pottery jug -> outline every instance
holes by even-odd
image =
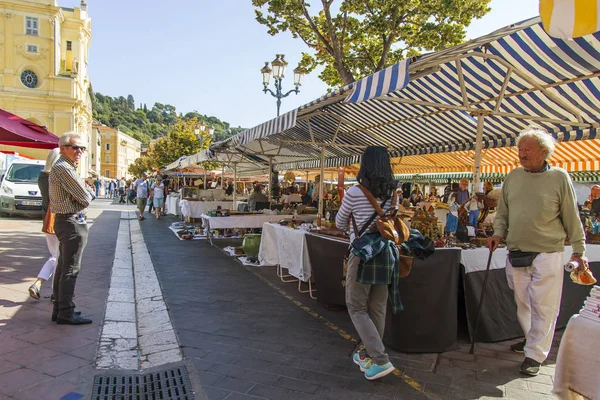
[[[242,247],[246,255],[250,257],[257,257],[259,253],[260,244],[261,238],[261,234],[246,234],[244,237]]]

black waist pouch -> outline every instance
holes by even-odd
[[[509,258],[512,266],[516,268],[527,267],[532,266],[534,260],[540,252],[525,252],[518,250],[509,250]]]

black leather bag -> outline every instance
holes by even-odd
[[[509,257],[511,264],[514,268],[531,267],[535,258],[541,253],[537,252],[525,252],[518,250],[509,250]]]

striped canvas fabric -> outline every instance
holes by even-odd
[[[391,92],[402,89],[408,84],[409,78],[408,68],[409,64],[409,60],[407,59],[375,73],[360,80],[354,83],[352,93],[347,97],[345,101],[351,103],[360,103],[364,101],[386,95]]]
[[[540,14],[544,28],[552,37],[567,39],[580,37],[600,31],[600,2],[597,0],[540,0]]]

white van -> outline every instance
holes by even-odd
[[[0,188],[0,216],[5,217],[11,215],[42,216],[42,197],[37,182],[39,176],[45,165],[45,161],[39,160],[14,160],[7,171],[2,177]]]

